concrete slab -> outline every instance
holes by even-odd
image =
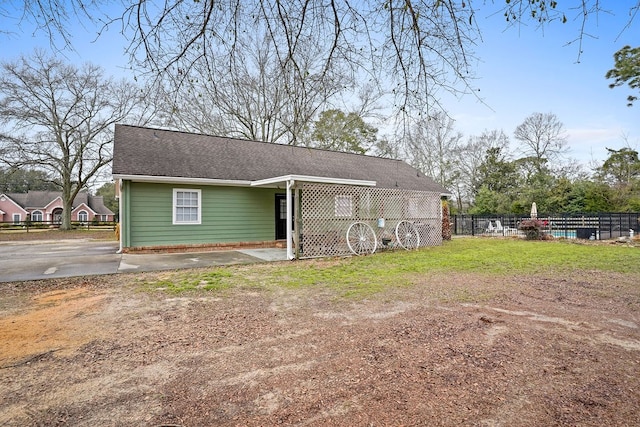
[[[287,260],[287,253],[286,249],[272,248],[261,248],[259,249],[252,249],[238,250],[238,252],[257,258],[264,261],[283,261]]]
[[[122,258],[117,272],[150,271],[192,268],[253,263],[257,262],[268,261],[286,260],[286,250],[276,249],[258,249],[254,250],[232,251],[218,251],[191,253],[149,254],[134,254],[128,253],[122,254]]]
[[[216,251],[195,253],[147,254],[117,254],[118,245],[114,242],[76,241],[53,241],[33,243],[0,242],[0,282],[31,280],[91,275],[180,269],[287,260],[285,249],[250,249],[238,251]]]

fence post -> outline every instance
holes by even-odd
[[[475,236],[475,215],[472,214],[471,217],[471,235],[474,236]]]

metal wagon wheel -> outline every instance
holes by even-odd
[[[405,220],[401,220],[397,225],[395,230],[396,238],[398,242],[401,247],[407,250],[415,249],[419,247],[420,241],[420,236],[417,229],[413,223]]]
[[[347,234],[347,244],[351,252],[357,255],[371,254],[375,252],[377,245],[377,238],[372,228],[367,224],[363,222],[355,222],[348,227]]]

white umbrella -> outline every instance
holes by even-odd
[[[536,219],[537,217],[537,207],[535,202],[533,202],[532,205],[530,215],[531,219]]]

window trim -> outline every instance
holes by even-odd
[[[89,221],[89,213],[85,210],[80,210],[82,211],[78,211],[77,216],[78,221],[82,223],[85,223]],[[86,219],[81,219],[81,215],[84,214],[85,217],[86,215]]]
[[[40,210],[34,210],[30,215],[32,223],[33,222],[43,222],[44,220],[44,213]],[[35,219],[34,216],[35,214],[39,215],[39,219]]]
[[[173,225],[200,225],[201,221],[202,191],[201,189],[179,188],[173,188],[172,205],[172,209]],[[179,192],[193,193],[197,193],[197,220],[193,221],[178,221],[177,216],[177,208],[182,206],[177,206],[177,196]]]

